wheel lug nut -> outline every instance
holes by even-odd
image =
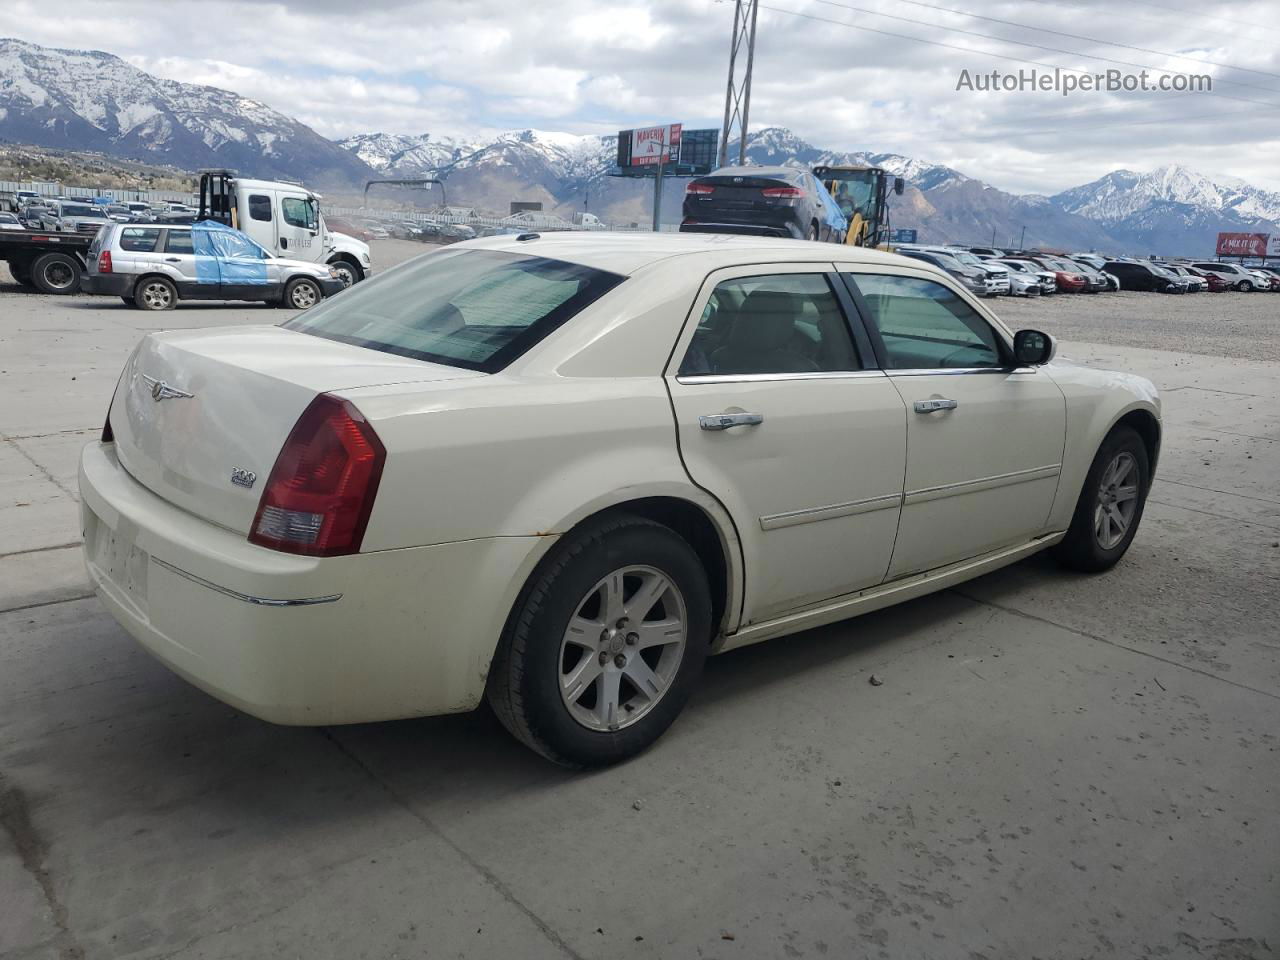
[[[599,662],[603,667],[608,661],[609,656],[607,652],[603,651],[599,655]]]
[[[629,620],[627,617],[623,617],[618,620],[616,624],[616,628],[620,630],[625,629],[629,622]]]
[[[607,628],[601,631],[600,638],[600,643],[607,643],[610,638],[610,632]]]
[[[632,632],[627,634],[625,639],[628,645],[634,645],[638,643],[639,637],[637,633]]]
[[[625,655],[619,654],[614,658],[614,662],[617,667],[621,668],[625,666],[627,661]]]

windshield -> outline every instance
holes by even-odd
[[[105,218],[105,214],[100,207],[82,204],[63,204],[61,207],[61,216],[68,217]]]
[[[398,355],[494,373],[625,279],[618,275],[563,261],[491,251],[463,250],[435,254],[367,282],[283,325],[289,329]]]
[[[982,267],[983,263],[975,254],[965,251],[948,251],[946,254],[961,262],[968,265]]]
[[[832,196],[847,218],[854,213],[860,213],[865,217],[869,215],[873,199],[873,181],[868,173],[862,173],[830,171],[826,175],[833,179],[827,180]]]

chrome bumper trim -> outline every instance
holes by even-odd
[[[237,600],[256,605],[271,607],[283,607],[306,606],[335,602],[342,598],[342,594],[310,598],[286,599],[273,599],[250,595],[229,589],[190,573],[153,556],[152,561],[167,570],[185,579]]]

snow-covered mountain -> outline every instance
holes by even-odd
[[[337,141],[338,145],[356,154],[360,159],[379,172],[391,176],[411,176],[430,173],[443,168],[476,151],[480,147],[479,143],[428,134],[408,135],[371,133],[352,136]]]
[[[1260,189],[1234,177],[1211,177],[1176,164],[1169,164],[1147,173],[1119,170],[1094,181],[1055,195],[1052,199],[1065,209],[1104,222],[1119,222],[1154,205],[1168,203],[1187,205],[1202,210],[1214,210],[1238,218],[1280,221],[1280,194]]]
[[[15,39],[0,39],[0,138],[14,142],[74,150],[91,150],[190,169],[227,165],[249,175],[297,177],[315,183],[349,182],[371,173],[366,163],[292,118],[231,91],[154,77],[105,52],[47,48]]]

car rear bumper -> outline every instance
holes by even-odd
[[[109,273],[105,274],[84,272],[81,279],[81,291],[89,294],[100,295],[128,296],[132,294],[137,277],[127,274]]]
[[[323,559],[294,556],[254,546],[242,535],[204,521],[164,501],[137,482],[119,464],[112,445],[94,441],[82,452],[79,477],[85,564],[91,583],[113,617],[147,650],[191,683],[232,706],[273,723],[304,725],[362,722],[463,711],[476,707],[483,694],[486,672],[515,592],[551,538],[504,537]]]

